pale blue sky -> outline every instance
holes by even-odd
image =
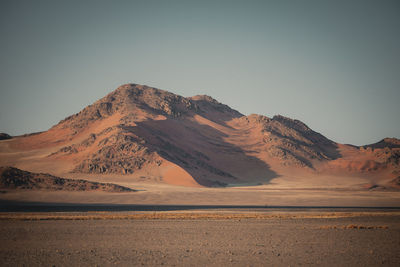
[[[121,84],[132,82],[164,89],[185,96],[207,94],[245,114],[257,113],[269,116],[280,114],[303,121],[313,129],[338,142],[360,145],[378,141],[384,137],[400,137],[400,2],[396,1],[322,1],[145,1],[9,1],[1,0],[0,8],[0,131],[14,135],[46,130],[63,118],[76,112],[112,91]]]

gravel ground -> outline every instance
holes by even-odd
[[[112,265],[129,266],[245,266],[400,266],[400,216],[370,216],[368,217],[317,219],[313,218],[293,219],[279,219],[191,220],[75,220],[22,221],[0,220],[0,266],[108,266]],[[342,228],[350,225],[369,226],[375,229],[354,229]]]

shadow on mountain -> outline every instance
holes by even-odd
[[[138,122],[136,127],[129,127],[131,131],[143,138],[146,142],[146,146],[152,151],[156,152],[162,157],[176,164],[182,168],[187,172],[201,185],[215,187],[239,184],[267,184],[272,179],[278,176],[266,163],[251,155],[240,147],[225,141],[226,134],[208,125],[198,123],[191,120],[169,119],[165,120],[150,120],[142,122]]]

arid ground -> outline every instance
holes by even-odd
[[[3,266],[107,266],[111,265],[128,266],[146,265],[151,266],[342,266],[400,266],[400,214],[399,210],[357,211],[301,210],[297,211],[273,210],[255,211],[241,210],[152,212],[118,212],[0,213],[0,256]]]
[[[233,187],[223,188],[199,188],[179,186],[164,184],[139,183],[131,182],[127,179],[97,179],[91,176],[90,180],[98,182],[111,182],[137,190],[133,192],[113,193],[97,191],[88,191],[80,192],[74,191],[10,190],[0,191],[0,200],[5,201],[39,202],[50,203],[111,204],[174,205],[248,205],[271,206],[299,206],[376,207],[400,207],[400,193],[396,191],[377,191],[342,188],[323,188],[317,183],[314,188],[288,187],[270,185],[266,186]]]

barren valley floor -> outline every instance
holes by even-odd
[[[166,205],[230,205],[289,206],[362,207],[400,207],[400,192],[387,190],[379,191],[364,190],[348,188],[304,188],[293,186],[289,183],[282,182],[278,185],[269,185],[242,187],[212,188],[198,188],[170,185],[161,183],[157,184],[131,182],[128,178],[112,179],[90,177],[90,180],[98,182],[110,182],[138,190],[137,192],[115,193],[91,191],[74,192],[68,191],[14,190],[8,190],[0,191],[0,210],[2,202],[29,202],[67,204],[113,204]]]
[[[135,212],[13,213],[0,213],[0,257],[2,266],[107,266],[111,265],[128,266],[158,266],[163,265],[172,266],[400,266],[400,211],[371,211],[365,212],[337,211],[268,211],[264,212],[250,211],[221,211]]]

